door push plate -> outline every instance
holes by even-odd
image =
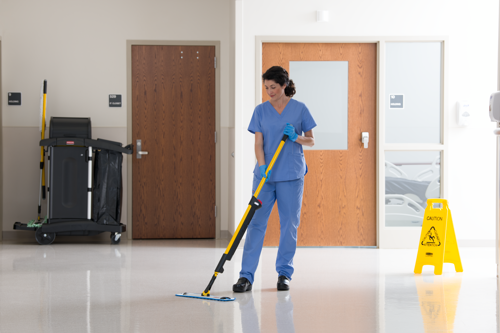
[[[367,149],[368,147],[369,137],[369,133],[367,132],[362,132],[361,140],[364,145],[364,148]]]
[[[136,149],[137,153],[136,155],[137,159],[141,159],[142,157],[142,155],[146,155],[149,153],[146,151],[142,151],[142,142],[139,138],[136,142]]]

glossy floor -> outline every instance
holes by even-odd
[[[185,240],[181,241],[128,241],[116,246],[100,243],[81,243],[57,242],[50,246],[40,246],[33,243],[0,243],[0,332],[288,332],[497,332],[498,294],[494,248],[461,248],[461,254],[465,272],[457,275],[451,265],[446,265],[442,277],[433,276],[431,267],[425,267],[422,276],[412,274],[417,251],[344,248],[299,248],[295,260],[296,271],[289,292],[277,292],[274,265],[277,249],[265,247],[252,293],[232,294],[231,287],[237,278],[241,260],[241,249],[227,265],[212,289],[212,295],[236,297],[236,301],[227,303],[174,297],[175,293],[203,291],[228,241]]]

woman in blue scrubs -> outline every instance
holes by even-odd
[[[276,270],[278,274],[277,290],[288,290],[294,270],[293,261],[297,243],[297,230],[299,226],[303,192],[304,178],[307,171],[302,145],[314,146],[314,138],[312,129],[317,126],[307,107],[302,103],[292,98],[296,91],[293,81],[289,79],[287,70],[279,66],[273,66],[262,75],[263,82],[270,100],[257,106],[254,111],[248,130],[255,135],[255,152],[257,163],[254,170],[253,185],[253,192],[255,192],[262,178],[266,178],[266,170],[284,134],[289,137],[266,180],[265,184],[262,188],[258,199],[262,201],[262,208],[256,211],[254,216],[248,227],[242,262],[242,267],[239,280],[233,286],[233,292],[243,292],[251,290],[263,245],[268,220],[275,202],[277,200],[280,219],[280,240],[276,263]]]

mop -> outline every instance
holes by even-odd
[[[188,293],[176,294],[176,296],[181,297],[194,298],[208,300],[223,301],[233,301],[236,299],[232,297],[221,297],[213,296],[209,293],[218,275],[223,273],[224,271],[223,267],[226,261],[230,261],[232,258],[242,238],[256,211],[262,207],[262,202],[257,199],[262,188],[267,179],[267,176],[273,167],[275,162],[279,155],[288,137],[289,136],[285,134],[282,138],[278,147],[266,171],[266,177],[262,178],[258,187],[250,201],[246,211],[235,232],[230,242],[220,260],[208,285],[202,293]]]

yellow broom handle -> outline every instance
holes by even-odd
[[[42,141],[45,137],[45,126],[46,108],[46,85],[44,85],[43,104],[43,111],[42,122],[41,139]],[[44,147],[41,147],[41,158],[40,162],[44,162]]]

